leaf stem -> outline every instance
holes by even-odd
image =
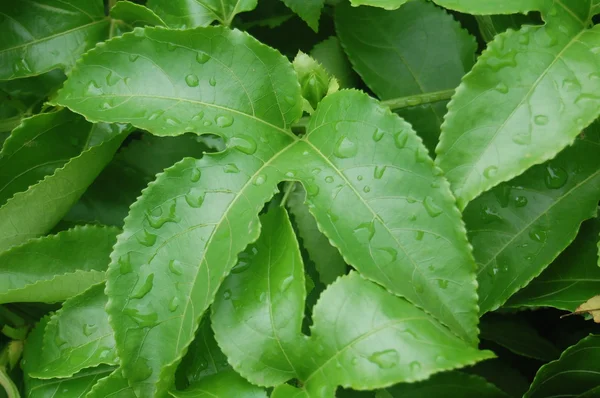
[[[290,195],[294,190],[296,182],[294,181],[287,181],[283,197],[280,203],[280,207],[285,207],[285,205]]]
[[[3,368],[0,368],[0,384],[4,389],[6,392],[8,396],[8,398],[20,398],[20,394],[18,390],[18,389],[14,383]]]

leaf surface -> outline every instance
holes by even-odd
[[[111,17],[122,21],[133,27],[154,26],[166,26],[165,22],[150,9],[144,6],[128,1],[119,1],[111,8],[110,13]]]
[[[43,345],[35,364],[29,366],[28,376],[36,378],[45,379],[70,377],[83,369],[94,367],[102,364],[115,365],[117,361],[113,332],[108,322],[108,317],[104,309],[107,299],[104,293],[104,282],[93,286],[84,292],[65,301],[61,309],[53,315],[44,330]]]
[[[338,80],[341,88],[352,88],[357,86],[359,80],[350,63],[337,37],[333,36],[314,46],[310,53],[311,56],[316,60],[332,75]]]
[[[293,191],[288,198],[287,205],[297,227],[299,236],[302,240],[302,245],[308,253],[311,260],[314,262],[318,272],[320,281],[325,284],[329,284],[345,273],[347,267],[344,260],[337,249],[330,243],[328,238],[318,229],[318,225],[305,203],[306,196],[306,192],[300,184],[296,184]]]
[[[306,296],[303,265],[297,241],[287,214],[282,208],[274,208],[261,217],[262,233],[257,241],[240,254],[238,264],[223,283],[212,307],[212,325],[219,345],[230,360],[234,369],[252,383],[264,386],[275,386],[295,377],[298,372],[293,364],[299,359],[294,357],[298,350],[298,340],[303,340],[300,333],[304,312],[304,304]],[[241,342],[238,336],[246,336]]]
[[[184,391],[171,391],[170,396],[177,398],[209,398],[220,397],[224,398],[229,397],[260,398],[267,398],[266,391],[258,387],[251,384],[235,372],[230,370],[209,376],[191,386],[190,388]]]
[[[132,388],[128,385],[128,381],[122,374],[121,369],[116,369],[107,376],[99,380],[98,381],[85,396],[85,398],[137,398]]]
[[[409,1],[410,0],[349,0],[353,7],[360,6],[365,6],[378,7],[383,8],[387,10],[393,10],[397,9]]]
[[[553,4],[553,0],[487,0],[483,1],[475,0],[434,0],[434,2],[443,7],[454,10],[471,14],[489,15],[496,14],[525,14],[531,11],[540,11],[546,9]]]
[[[376,398],[422,398],[426,397],[447,398],[452,398],[456,397],[465,398],[508,398],[509,396],[479,376],[466,374],[458,371],[452,371],[434,375],[427,380],[415,383],[403,383],[384,389],[385,393],[381,392],[376,393]]]
[[[325,0],[282,0],[289,8],[297,14],[316,32],[318,32],[320,15],[325,3]]]
[[[449,105],[438,147],[436,162],[444,171],[452,186],[461,208],[481,193],[520,174],[532,166],[552,158],[562,149],[573,142],[576,136],[598,116],[600,81],[596,74],[600,67],[600,58],[596,50],[600,45],[599,28],[587,29],[590,13],[590,0],[565,4],[559,1],[544,14],[546,26],[526,26],[517,32],[511,31],[498,35],[479,58],[474,68],[465,77]]]
[[[535,377],[528,392],[524,396],[524,398],[531,398],[555,396],[581,396],[587,392],[596,388],[600,383],[600,336],[594,335],[590,335],[571,347],[564,351],[560,358],[541,367]]]
[[[598,264],[598,248],[596,244],[597,237],[600,232],[600,220],[596,218],[583,224],[576,239],[543,273],[524,288],[511,297],[505,305],[509,307],[552,307],[564,310],[573,311],[583,302],[600,292],[600,268]]]
[[[56,68],[68,70],[73,66],[80,55],[108,36],[109,21],[104,14],[103,0],[73,0],[66,3],[52,0],[33,0],[31,1],[3,2],[0,6],[0,29],[3,33],[0,43],[0,80],[15,79],[42,74]]]
[[[520,176],[485,193],[470,203],[464,213],[464,218],[474,250],[475,258],[478,264],[479,302],[481,313],[495,310],[542,272],[575,238],[582,222],[595,216],[600,195],[600,159],[595,155],[600,148],[600,136],[597,129],[592,128],[587,131],[584,139],[578,139],[573,146],[566,149],[554,159],[532,168]]]
[[[258,0],[149,0],[146,5],[166,22],[170,28],[180,28],[182,29],[209,26],[215,20],[224,25],[230,25],[234,17],[239,13],[253,10],[256,6]]]
[[[110,253],[115,242],[118,230],[114,228],[83,226],[64,231],[54,235],[31,240],[20,246],[15,247],[0,254],[0,303],[19,302],[58,302],[83,292],[91,286],[104,280]]]
[[[432,4],[421,0],[409,2],[394,12],[370,7],[352,7],[348,5],[336,6],[335,21],[339,38],[351,62],[366,84],[383,100],[457,88],[464,74],[471,69],[475,61],[476,41],[448,13]],[[422,105],[416,102],[412,108],[400,110],[398,113],[413,125],[416,131],[423,137],[427,147],[433,151],[437,143],[441,125],[446,111],[447,101]]]

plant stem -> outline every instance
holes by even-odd
[[[283,197],[280,203],[280,207],[285,207],[285,205],[290,195],[294,190],[296,182],[294,181],[287,181]]]
[[[7,394],[8,398],[20,398],[20,393],[19,393],[18,389],[14,383],[10,378],[3,368],[0,368],[0,385],[3,387]]]

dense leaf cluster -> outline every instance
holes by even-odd
[[[599,234],[600,156],[600,32],[594,18],[600,11],[600,0],[122,0],[32,0],[0,3],[0,355],[0,397],[306,397],[500,397],[600,396],[600,337],[581,316],[559,320],[560,310],[600,316],[595,304],[600,293]]]

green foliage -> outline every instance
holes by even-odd
[[[594,397],[600,393],[598,339],[590,313],[600,290],[600,166],[599,83],[598,0],[259,0],[28,0],[0,4],[0,397],[244,397],[303,398],[362,397],[481,397],[486,398],[566,396]],[[562,319],[563,310],[577,312]]]

